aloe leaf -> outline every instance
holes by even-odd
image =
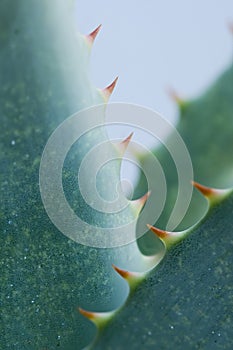
[[[197,236],[193,233],[187,240],[171,249],[157,269],[145,280],[150,270],[160,262],[165,252],[152,233],[149,239],[153,255],[149,257],[142,254],[136,242],[121,247],[106,249],[83,245],[71,234],[64,235],[49,219],[42,200],[39,185],[39,172],[46,143],[58,126],[85,108],[99,105],[101,127],[104,122],[105,106],[117,81],[102,90],[95,88],[90,82],[88,75],[88,65],[91,48],[99,27],[89,36],[79,35],[75,25],[71,1],[23,0],[19,2],[3,0],[0,5],[0,74],[1,78],[0,99],[1,139],[0,158],[2,200],[0,209],[1,245],[1,323],[0,327],[1,349],[81,349],[92,342],[97,332],[95,326],[82,316],[92,319],[101,331],[111,322],[117,322],[127,311],[142,289],[146,296],[148,284],[170,259],[181,264],[176,250]],[[231,67],[205,96],[199,100],[182,106],[182,113],[195,115],[209,104],[208,124],[202,141],[202,158],[198,152],[196,140],[192,143],[189,127],[198,130],[198,119],[188,127],[185,122],[177,127],[187,143],[194,161],[195,179],[207,185],[215,184],[223,187],[231,184],[231,145],[221,159],[221,170],[215,167],[216,159],[211,159],[215,151],[212,147],[212,136],[228,119],[229,125],[224,127],[221,136],[216,138],[216,146],[221,154],[220,148],[231,141],[231,121],[232,93],[231,87],[232,71]],[[63,184],[67,185],[66,198],[83,220],[89,219],[94,228],[89,234],[95,235],[99,228],[135,220],[147,197],[147,187],[143,180],[138,188],[141,199],[129,205],[120,215],[107,215],[96,212],[82,201],[80,187],[76,188],[77,170],[90,149],[102,143],[108,143],[108,150],[113,158],[121,158],[122,154],[109,144],[105,127],[87,133],[72,148],[64,165]],[[97,182],[102,195],[112,199],[112,190],[119,181],[120,159],[105,168]],[[127,345],[123,340],[126,333],[122,332],[122,341],[108,338],[109,331],[98,340],[103,348]],[[104,159],[101,151],[89,169],[85,169],[84,186],[88,193],[96,163]],[[216,215],[222,215],[224,225],[229,200],[216,207]],[[204,200],[200,211],[194,211],[185,223],[196,221],[207,207]],[[73,130],[89,128],[89,118],[82,118]],[[208,235],[217,229],[211,213],[206,225],[210,219],[213,226],[208,225]],[[176,191],[173,172],[169,171],[172,175],[169,184],[172,193]],[[197,176],[199,166],[203,164],[203,154],[210,160]],[[163,151],[155,151],[166,164],[169,158]],[[49,186],[53,179],[50,174],[44,185]],[[128,294],[130,293],[125,311],[121,311]],[[217,112],[226,115],[220,123]],[[148,307],[148,320],[152,319],[151,308]],[[63,221],[62,211],[58,210],[60,222]],[[112,336],[119,338],[118,327]],[[140,344],[134,340],[131,345],[135,348]],[[146,163],[148,159],[142,155],[142,162]],[[218,109],[214,103],[219,99]],[[217,243],[213,238],[213,249]],[[169,206],[173,205],[172,195]],[[228,278],[225,285],[228,291]],[[194,277],[199,270],[195,268]],[[87,233],[80,230],[83,236]],[[157,315],[153,313],[154,321]],[[127,285],[122,276],[128,281]]]
[[[91,85],[87,72],[91,47],[93,43],[93,34],[87,37],[78,33],[70,3],[65,1],[23,0],[19,2],[11,1],[2,1],[0,5],[0,44],[1,48],[0,63],[1,86],[0,91],[1,145],[0,152],[1,184],[1,206],[0,210],[1,222],[1,315],[0,336],[2,349],[54,349],[58,347],[65,349],[75,347],[81,349],[96,332],[90,323],[86,322],[78,311],[78,306],[102,311],[117,308],[127,293],[127,287],[123,286],[120,293],[117,287],[122,284],[115,278],[116,274],[111,265],[132,260],[130,249],[114,250],[99,249],[82,245],[62,234],[49,219],[42,202],[39,186],[39,169],[44,148],[53,131],[71,115],[83,109],[94,105],[106,103],[114,87],[115,82],[102,91]],[[101,129],[93,132],[79,141],[65,164],[64,175],[64,183],[68,183],[67,196],[80,211],[80,191],[73,192],[77,178],[76,168],[92,145],[108,140],[105,130]],[[115,162],[110,169],[111,173],[109,184],[112,194],[112,186],[119,181],[119,162]],[[96,222],[99,217],[83,204],[82,215]],[[123,221],[126,214],[130,217],[135,216],[131,209],[121,215]],[[88,120],[83,119],[77,128],[88,126]],[[134,258],[142,256],[137,248]],[[109,150],[116,153],[112,145]],[[102,191],[106,193],[106,182]],[[48,184],[54,180],[48,177]],[[87,179],[91,172],[88,168]],[[116,221],[114,216],[110,221]]]

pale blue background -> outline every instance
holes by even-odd
[[[177,109],[175,104],[168,95],[167,88],[172,86],[183,98],[190,98],[195,97],[203,91],[231,61],[233,44],[233,34],[229,32],[228,24],[233,21],[233,0],[149,0],[141,1],[137,0],[113,1],[99,0],[77,0],[77,18],[79,30],[84,33],[88,33],[102,22],[103,27],[96,40],[92,53],[90,69],[91,78],[96,86],[103,87],[110,83],[119,74],[119,79],[117,87],[110,101],[130,102],[153,108],[174,123],[177,117]],[[126,132],[122,132],[122,136],[126,136]],[[134,135],[136,141],[138,136]]]
[[[171,120],[175,119],[175,107],[166,92],[168,86],[174,87],[180,95],[188,98],[199,94],[217,75],[230,61],[232,53],[233,39],[226,25],[233,20],[233,0],[147,0],[143,1],[133,0],[117,1],[97,0],[77,0],[78,16],[78,26],[81,32],[87,33],[101,22],[103,26],[94,46],[91,61],[91,77],[96,85],[102,87],[109,83],[115,76],[119,75],[118,85],[110,101],[123,101],[132,102],[154,108]]]

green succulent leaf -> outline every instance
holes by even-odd
[[[230,327],[232,314],[228,311],[232,307],[231,292],[232,277],[231,264],[232,197],[225,200],[212,209],[206,221],[195,228],[190,236],[175,246],[171,245],[166,256],[164,245],[151,232],[137,242],[120,247],[107,249],[85,246],[62,234],[49,219],[42,202],[39,184],[39,169],[44,148],[53,131],[71,115],[89,107],[103,105],[102,120],[104,124],[104,107],[117,81],[104,90],[97,89],[90,83],[88,75],[88,62],[93,41],[100,28],[88,36],[78,34],[75,24],[72,1],[2,0],[0,6],[0,74],[1,78],[0,95],[1,143],[0,154],[1,204],[0,208],[1,280],[1,298],[0,349],[73,350],[82,349],[89,344],[101,349],[148,348],[165,348],[173,342],[178,350],[181,345],[182,338],[186,348],[211,348],[232,345]],[[206,185],[223,188],[232,186],[232,153],[233,69],[231,66],[208,92],[198,99],[182,105],[178,130],[185,141],[192,157],[196,180]],[[92,146],[109,141],[104,127],[84,135],[72,148],[64,165],[63,182],[66,188],[66,197],[76,213],[97,227],[113,225],[137,218],[138,213],[129,206],[118,215],[105,215],[91,209],[82,199],[80,188],[76,186],[78,169],[84,157]],[[158,225],[164,229],[177,192],[175,170],[165,149],[154,150],[168,177],[169,191],[168,204]],[[107,197],[112,195],[112,188],[119,182],[120,161],[115,161],[102,172],[98,184],[101,194]],[[188,228],[202,218],[207,208],[206,202],[197,191],[187,215],[181,226]],[[137,198],[147,193],[147,184],[142,176],[137,189]],[[88,119],[83,118],[76,128],[88,127]],[[151,165],[147,155],[141,155],[141,163]],[[93,168],[89,168],[86,174],[87,184],[91,176]],[[117,150],[110,144],[108,150],[117,156]],[[96,339],[97,328],[87,318],[91,319],[101,331]],[[185,331],[187,335],[192,325],[192,335],[181,336]],[[201,327],[193,327],[201,319]],[[199,134],[193,138],[194,130]]]
[[[126,349],[130,347],[136,349],[231,349],[233,345],[232,335],[233,307],[233,256],[232,252],[233,246],[233,196],[231,195],[227,200],[211,209],[206,219],[182,241],[170,249],[163,260],[137,289],[121,311],[109,325],[95,345],[94,349]]]
[[[125,285],[119,293],[119,289],[111,263],[130,260],[130,249],[119,254],[118,250],[95,249],[77,243],[64,236],[51,222],[43,206],[39,189],[39,166],[43,150],[50,135],[61,122],[74,113],[84,108],[104,102],[103,94],[90,84],[87,73],[90,50],[90,43],[85,36],[78,34],[70,5],[65,1],[2,1],[0,5],[1,28],[0,35],[0,74],[1,78],[0,97],[1,139],[0,155],[1,169],[1,206],[0,210],[1,224],[1,323],[0,327],[1,349],[34,349],[81,348],[94,336],[95,330],[78,312],[78,306],[100,310],[116,308],[127,292]],[[77,164],[92,145],[87,135],[76,147],[77,152],[71,156],[66,164],[64,177],[69,185],[68,196],[73,190],[72,158],[76,159]],[[102,130],[92,134],[92,143],[106,140],[106,133]],[[112,167],[112,184],[119,179],[119,165]],[[85,206],[81,214],[91,217],[89,210]]]

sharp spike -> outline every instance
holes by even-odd
[[[99,32],[102,26],[101,23],[98,27],[89,34],[86,36],[86,37],[88,41],[91,45],[94,43],[95,39]]]
[[[125,279],[128,279],[130,277],[131,273],[125,270],[119,268],[113,264],[112,265],[112,266],[116,272],[120,275]]]
[[[183,100],[179,94],[178,94],[176,90],[170,87],[167,90],[169,95],[173,101],[175,101],[178,105],[183,104]]]
[[[151,225],[147,224],[148,229],[152,231],[154,233],[160,238],[162,239],[166,239],[169,235],[171,233],[164,230],[159,229]]]
[[[144,206],[148,199],[151,194],[151,191],[148,191],[145,195],[140,198],[136,200],[134,200],[130,202],[132,207],[133,207],[136,212],[137,215],[139,215]]]
[[[134,133],[132,132],[131,132],[128,137],[125,138],[121,143],[121,145],[123,145],[125,149],[127,148],[129,143],[131,140]]]
[[[133,132],[131,132],[128,137],[127,137],[122,141],[120,143],[116,143],[115,145],[117,149],[120,154],[120,156],[123,156],[126,151],[127,148],[132,138],[133,134]]]
[[[130,272],[119,268],[113,264],[112,265],[112,266],[116,272],[128,282],[131,292],[143,278],[144,279],[145,275],[146,277],[147,272],[142,273],[136,272]]]
[[[168,94],[171,98],[172,100],[176,102],[180,109],[182,109],[187,105],[188,105],[189,102],[183,99],[176,91],[176,90],[170,87],[170,88],[167,89],[168,93]]]
[[[103,326],[112,318],[116,311],[104,312],[91,312],[79,307],[78,310],[82,315],[91,321],[99,328],[100,328]]]
[[[85,317],[92,321],[97,317],[96,313],[85,310],[79,307],[78,309],[81,314]]]
[[[212,196],[210,195],[213,195],[214,191],[213,189],[202,185],[196,182],[192,181],[192,185],[200,191],[204,196],[208,198]]]
[[[202,193],[209,201],[211,205],[215,204],[218,202],[219,202],[232,192],[232,189],[219,189],[207,187],[198,183],[194,181],[192,181],[192,185]]]
[[[151,225],[147,224],[148,229],[152,231],[155,235],[161,239],[167,248],[172,245],[176,243],[185,237],[190,231],[191,230],[186,230],[178,232],[171,232],[159,229]]]
[[[118,77],[116,77],[112,83],[108,86],[105,88],[101,90],[100,90],[103,96],[105,101],[107,102],[109,99],[115,87],[118,80]]]

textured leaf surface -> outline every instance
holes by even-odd
[[[108,327],[94,348],[103,349],[163,349],[233,349],[233,331],[232,327],[233,317],[233,217],[233,195],[222,204],[211,210],[207,219],[184,240],[169,251],[163,260],[150,275],[137,289],[124,308],[116,317]]]
[[[77,33],[71,12],[70,3],[53,1],[23,0],[19,2],[11,1],[2,1],[0,5],[1,28],[0,35],[0,72],[1,80],[0,95],[1,143],[0,151],[1,173],[0,242],[1,246],[1,304],[0,349],[29,349],[82,348],[95,333],[95,328],[76,311],[78,306],[100,310],[116,308],[127,293],[127,289],[124,285],[121,293],[115,286],[121,284],[111,266],[112,262],[118,264],[122,256],[125,261],[132,260],[130,250],[123,250],[121,255],[117,250],[98,250],[79,245],[65,237],[50,221],[43,207],[39,190],[39,165],[43,149],[52,131],[65,119],[78,110],[104,101],[98,90],[90,85],[87,74],[87,65],[90,49],[82,36]],[[81,160],[91,144],[83,142],[76,155],[77,161]],[[93,135],[92,143],[106,139],[105,132]],[[74,183],[70,182],[70,193]]]
[[[84,247],[68,239],[54,227],[43,208],[38,185],[39,165],[43,149],[50,134],[61,122],[74,112],[91,105],[104,102],[102,96],[89,82],[87,71],[90,49],[82,36],[77,34],[70,12],[71,8],[70,1],[24,0],[17,2],[10,0],[2,0],[0,6],[0,74],[1,78],[0,99],[1,137],[0,158],[1,180],[0,235],[1,251],[1,304],[0,349],[59,349],[68,350],[81,349],[93,339],[96,331],[93,325],[77,312],[78,306],[94,311],[107,311],[118,308],[126,298],[128,287],[112,268],[112,263],[122,268],[139,271],[146,268],[136,243],[121,248],[107,250]],[[126,335],[130,332],[131,348],[135,348],[145,340],[144,349],[155,342],[156,336],[140,334],[140,329],[151,333],[147,321],[157,325],[157,315],[150,305],[158,309],[169,302],[153,304],[154,300],[144,301],[147,294],[153,295],[152,288],[159,300],[172,288],[175,300],[180,290],[188,291],[180,277],[190,273],[190,278],[199,278],[203,283],[202,291],[207,289],[217,280],[217,286],[222,280],[216,272],[206,285],[200,275],[201,268],[190,269],[201,261],[206,272],[206,265],[200,255],[203,242],[197,239],[201,228],[189,240],[171,251],[159,268],[138,290],[132,303],[132,314],[136,323],[131,333],[127,325],[127,314],[130,303],[122,315],[125,327],[122,333],[122,343],[119,338],[120,318],[116,320],[116,333],[109,337],[107,332],[100,346],[121,349],[127,347]],[[213,179],[224,180],[223,186],[231,181],[231,153],[232,99],[232,67],[205,97],[194,103],[187,122],[209,108],[208,124],[216,108],[220,119],[215,118],[215,131],[222,129],[221,146],[217,151],[228,145],[221,160],[221,169],[208,165],[209,174],[219,174]],[[230,259],[231,242],[228,234],[228,245],[218,244],[224,235],[215,239],[215,228],[220,230],[219,222],[210,218],[213,224],[204,230],[207,239],[213,233],[210,248],[224,258]],[[213,138],[204,136],[201,149],[206,158],[216,154],[211,147]],[[231,213],[229,207],[221,207],[216,215],[222,215],[223,227],[231,228],[231,222],[225,217]],[[84,143],[77,146],[79,162],[90,146]],[[67,178],[71,184],[70,193],[73,193],[73,174],[69,175],[69,165],[73,166],[72,159],[66,164]],[[150,251],[154,253],[158,250],[157,240],[153,235],[150,239]],[[105,131],[94,135],[92,143],[106,139]],[[203,167],[199,180],[207,184],[210,178]],[[166,341],[166,329],[161,322],[161,344]],[[195,169],[204,163],[194,151]],[[182,136],[190,129],[184,117]],[[229,293],[230,278],[227,274],[224,290]],[[194,261],[183,270],[183,259]],[[114,181],[118,175],[118,165],[113,171]],[[226,328],[219,330],[226,334],[225,341],[230,336]],[[144,320],[143,327],[139,328],[137,319]],[[231,305],[231,298],[226,299],[225,308]],[[197,137],[192,147],[197,149],[198,141]],[[213,132],[212,127],[207,127],[205,133]],[[223,262],[223,273],[229,272]],[[195,259],[195,246],[200,260]],[[145,193],[143,184],[138,192]],[[161,290],[156,286],[161,279]],[[166,266],[172,266],[170,275]],[[166,162],[167,154],[160,157]],[[192,142],[189,135],[185,142]],[[170,300],[171,310],[175,305]],[[175,181],[172,174],[170,184]],[[193,237],[197,237],[192,248]],[[224,308],[220,318],[226,314]],[[193,214],[192,221],[198,217]],[[179,327],[175,321],[173,327]],[[153,276],[160,275],[160,280]],[[179,308],[184,308],[185,301]]]

